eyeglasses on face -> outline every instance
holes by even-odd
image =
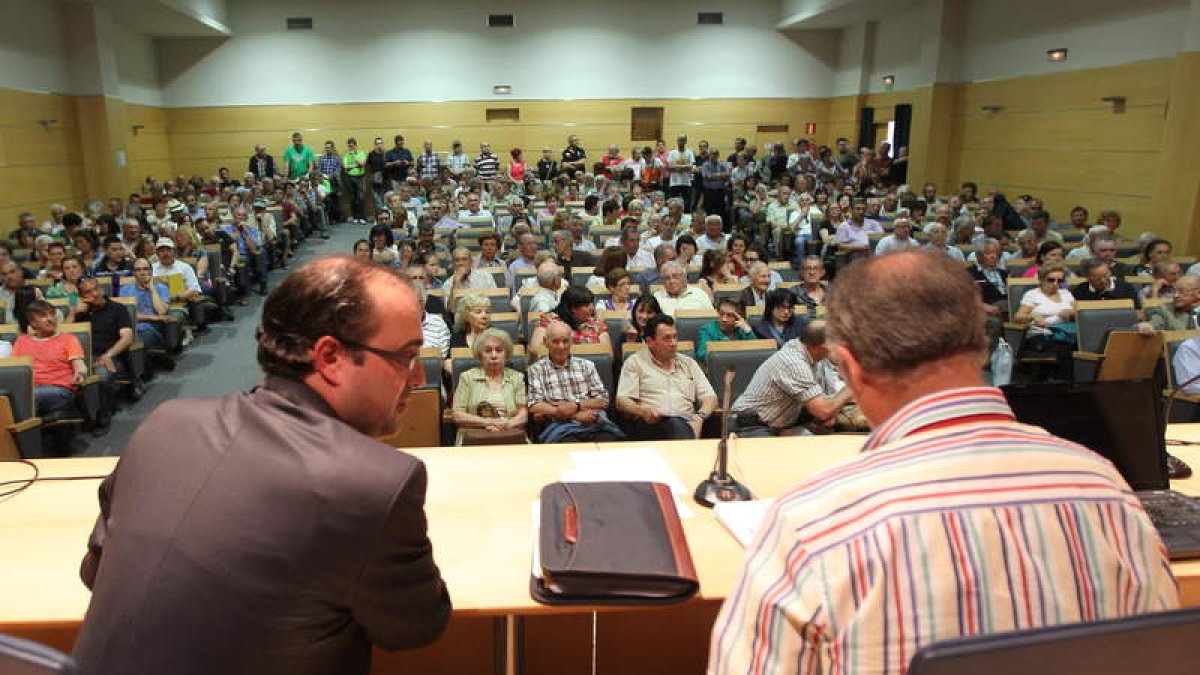
[[[1060,283],[1064,281],[1064,277],[1058,276],[1060,277],[1048,277],[1044,280],[1047,282],[1054,283]]]
[[[412,369],[413,365],[419,360],[419,354],[407,351],[394,351],[386,350],[375,347],[337,336],[332,336],[348,348],[360,350],[368,352],[385,359],[402,368],[407,369]]]

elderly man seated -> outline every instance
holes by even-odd
[[[536,282],[538,289],[531,301],[529,308],[530,313],[538,312],[543,313],[552,311],[558,304],[562,291],[562,275],[557,263],[553,258],[547,258],[538,264],[536,274]]]
[[[669,315],[659,314],[650,318],[643,329],[643,337],[648,348],[636,352],[625,360],[619,380],[616,403],[618,409],[626,418],[624,426],[630,437],[639,440],[695,439],[699,437],[704,422],[717,407],[717,396],[696,361],[677,352],[677,331],[674,320]]]
[[[976,263],[968,270],[980,291],[980,297],[986,317],[985,330],[989,340],[989,351],[995,348],[1003,330],[1003,322],[1007,320],[1008,310],[1007,284],[1008,278],[1006,270],[1000,268],[1001,251],[999,241],[987,237],[979,245],[976,252]]]
[[[1157,330],[1191,330],[1200,329],[1200,322],[1195,311],[1200,305],[1200,277],[1192,275],[1181,277],[1175,284],[1176,295],[1170,303],[1152,307],[1146,311],[1147,320],[1136,324],[1135,329],[1146,336]]]
[[[713,309],[712,303],[708,295],[700,289],[687,285],[687,275],[684,267],[679,261],[670,261],[663,265],[661,271],[663,285],[662,289],[654,293],[654,297],[658,302],[663,313],[673,316],[677,309]]]
[[[1114,276],[1111,270],[1111,263],[1100,259],[1091,259],[1084,263],[1082,270],[1086,280],[1072,288],[1072,294],[1077,301],[1085,301],[1127,299],[1132,300],[1137,308],[1141,308],[1141,299],[1133,286],[1122,279]]]
[[[888,235],[880,239],[876,246],[874,253],[878,256],[896,252],[915,250],[919,247],[919,243],[911,237],[912,227],[912,220],[907,216],[901,216],[894,221],[892,232]]]
[[[746,389],[731,406],[732,423],[730,429],[745,437],[757,437],[787,435],[809,435],[807,424],[815,423],[831,428],[838,413],[853,398],[850,390],[844,387],[833,396],[826,396],[817,372],[817,364],[828,357],[829,353],[826,343],[825,321],[815,319],[806,326],[800,338],[791,340],[760,365]]]
[[[1196,396],[1200,394],[1200,370],[1200,335],[1189,339],[1180,344],[1172,361],[1176,386],[1182,386],[1185,394]]]
[[[526,374],[529,392],[527,401],[530,414],[537,420],[545,420],[545,426],[538,439],[542,444],[571,441],[625,441],[625,435],[619,427],[608,418],[606,412],[609,402],[608,394],[593,362],[571,355],[572,331],[566,323],[556,320],[547,327],[545,337],[547,356],[528,367]]]

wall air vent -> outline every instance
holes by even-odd
[[[723,25],[723,12],[700,12],[697,16],[698,25]]]
[[[488,26],[495,28],[510,28],[514,27],[514,15],[510,14],[492,14],[488,16]]]
[[[313,30],[313,19],[310,17],[292,17],[286,19],[286,26],[287,30]]]

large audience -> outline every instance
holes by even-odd
[[[440,392],[455,443],[688,438],[718,432],[708,420],[721,410],[714,386],[722,374],[706,371],[714,343],[763,340],[763,366],[731,401],[731,427],[750,435],[810,434],[866,427],[825,348],[824,310],[837,271],[858,258],[919,249],[958,260],[977,282],[994,350],[1006,326],[1025,331],[1020,350],[1054,356],[1054,365],[1031,375],[1070,381],[1075,301],[1129,297],[1138,307],[1140,333],[1196,328],[1200,267],[1149,231],[1131,235],[1116,210],[1078,207],[1056,220],[1036,195],[1009,196],[974,184],[909,186],[906,148],[852,148],[845,138],[828,147],[803,138],[758,149],[738,137],[725,151],[702,139],[693,151],[686,136],[622,151],[616,144],[592,158],[573,134],[562,149],[542,148],[535,162],[519,147],[497,154],[485,140],[473,156],[457,141],[444,153],[427,140],[415,154],[398,134],[391,144],[325,141],[318,153],[297,132],[278,160],[259,144],[240,175],[222,166],[214,176],[145,181],[140,192],[74,211],[55,205],[44,221],[24,212],[0,253],[8,320],[20,324],[12,354],[34,356],[38,411],[71,408],[89,370],[102,380],[105,402],[90,424],[102,434],[120,395],[136,399],[154,368],[173,368],[173,358],[214,321],[228,320],[251,293],[266,294],[270,269],[285,268],[301,243],[343,221],[365,227],[350,253],[404,273],[423,294],[426,311],[422,326],[429,359],[441,361],[428,384]],[[36,350],[33,342],[59,333],[49,320],[91,321],[91,354],[80,357],[78,349]],[[1038,283],[1012,304],[1013,280],[1036,277]]]

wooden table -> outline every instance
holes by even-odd
[[[549,607],[533,602],[528,592],[533,531],[530,506],[542,485],[558,480],[562,471],[572,466],[571,451],[600,449],[595,443],[570,445],[479,448],[433,448],[408,451],[426,461],[429,473],[427,510],[435,556],[449,587],[456,615],[446,636],[434,646],[399,655],[378,655],[375,672],[414,671],[414,664],[438,664],[436,672],[473,672],[500,667],[495,655],[503,653],[496,617],[526,616],[524,641],[525,673],[588,672],[583,663],[563,663],[563,654],[589,650],[593,617],[587,608]],[[17,496],[0,502],[0,632],[21,634],[68,650],[90,597],[78,576],[78,566],[99,507],[96,496],[99,480],[37,483]],[[687,657],[657,649],[663,663],[657,666],[639,656],[637,672],[696,672],[703,666],[703,640],[718,605],[728,592],[742,563],[743,550],[706,509],[695,507],[684,525],[702,585],[697,599],[676,607],[648,609],[604,608],[601,641],[622,641],[621,650],[634,660],[639,638],[649,650],[677,630],[700,651]],[[775,496],[819,470],[855,455],[863,437],[828,436],[802,439],[754,439],[734,443],[729,470],[760,496]],[[604,448],[654,447],[691,490],[712,468],[716,441],[604,444]],[[43,477],[105,475],[115,466],[116,458],[38,460]],[[1185,606],[1200,606],[1200,560],[1173,564]],[[1200,444],[1200,424],[1170,426],[1167,437]],[[1200,470],[1200,445],[1168,448]],[[0,481],[28,476],[28,467],[0,463]],[[1200,476],[1172,483],[1174,488],[1200,497]],[[617,657],[603,671],[628,672],[630,663]],[[646,636],[646,625],[654,626],[655,635]],[[447,658],[460,665],[446,668]]]

